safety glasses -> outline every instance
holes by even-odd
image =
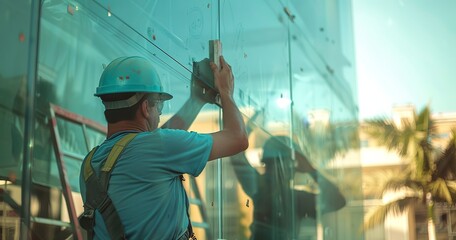
[[[162,112],[164,105],[164,101],[162,100],[155,100],[154,102],[158,112],[161,116]]]
[[[153,103],[153,106],[156,106],[157,111],[161,116],[164,105],[164,102],[159,96],[150,94],[147,98],[147,101],[148,99],[149,103]],[[152,106],[151,104],[150,106]]]

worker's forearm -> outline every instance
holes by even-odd
[[[238,138],[243,141],[249,139],[246,132],[246,128],[242,116],[231,95],[226,94],[221,96],[221,101],[223,108],[223,130],[232,132],[234,137]]]
[[[204,105],[205,103],[202,101],[198,99],[194,98],[189,98],[175,115],[168,120],[165,124],[163,124],[161,128],[180,129],[184,130],[188,130],[189,128]]]

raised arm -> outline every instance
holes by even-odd
[[[246,131],[244,122],[240,112],[233,99],[234,85],[234,79],[230,65],[226,63],[222,55],[220,58],[220,69],[213,63],[211,61],[211,68],[213,72],[215,86],[219,92],[223,111],[222,117],[223,129],[220,131],[212,133],[213,141],[213,145],[209,159],[210,160],[233,155],[245,150],[248,146],[248,137]]]
[[[318,184],[321,193],[317,197],[317,201],[319,202],[322,213],[327,213],[336,211],[342,208],[346,205],[346,200],[337,185],[331,180],[323,173],[314,169],[310,174]]]
[[[190,97],[179,110],[176,114],[171,117],[166,123],[161,126],[161,128],[179,129],[184,130],[188,130],[191,125],[205,104],[205,102],[204,102],[198,98],[194,97]]]
[[[316,180],[319,186],[321,192],[319,198],[316,199],[321,203],[321,207],[322,213],[327,213],[336,211],[342,208],[346,205],[346,200],[345,198],[333,181],[329,180],[325,175],[320,172],[316,172]]]
[[[212,103],[208,92],[203,91],[202,85],[199,79],[194,75],[192,75],[191,86],[191,93],[190,97],[178,111],[178,112],[169,119],[166,123],[161,126],[161,128],[166,128],[175,129],[188,130],[191,125],[194,121],[201,110],[206,103]]]

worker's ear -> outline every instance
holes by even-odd
[[[149,106],[150,103],[149,103],[147,99],[143,101],[140,106],[140,109],[139,109],[142,116],[146,118],[149,118],[151,113],[150,110],[151,110]]]

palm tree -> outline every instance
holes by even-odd
[[[407,190],[405,194],[400,197],[374,209],[365,219],[364,227],[367,229],[384,222],[388,213],[401,213],[408,209],[416,204],[423,205],[427,208],[428,234],[430,240],[436,239],[434,219],[434,202],[453,204],[456,194],[456,128],[451,131],[452,134],[447,144],[444,148],[437,147],[433,142],[437,135],[436,129],[431,118],[431,112],[429,106],[425,106],[418,114],[414,114],[414,118],[410,121],[406,120],[402,120],[401,124],[396,124],[389,119],[379,118],[367,121],[367,125],[365,131],[368,135],[376,139],[389,150],[398,152],[399,156],[409,161],[409,165],[399,176],[389,179],[383,188],[382,194],[388,191]]]

